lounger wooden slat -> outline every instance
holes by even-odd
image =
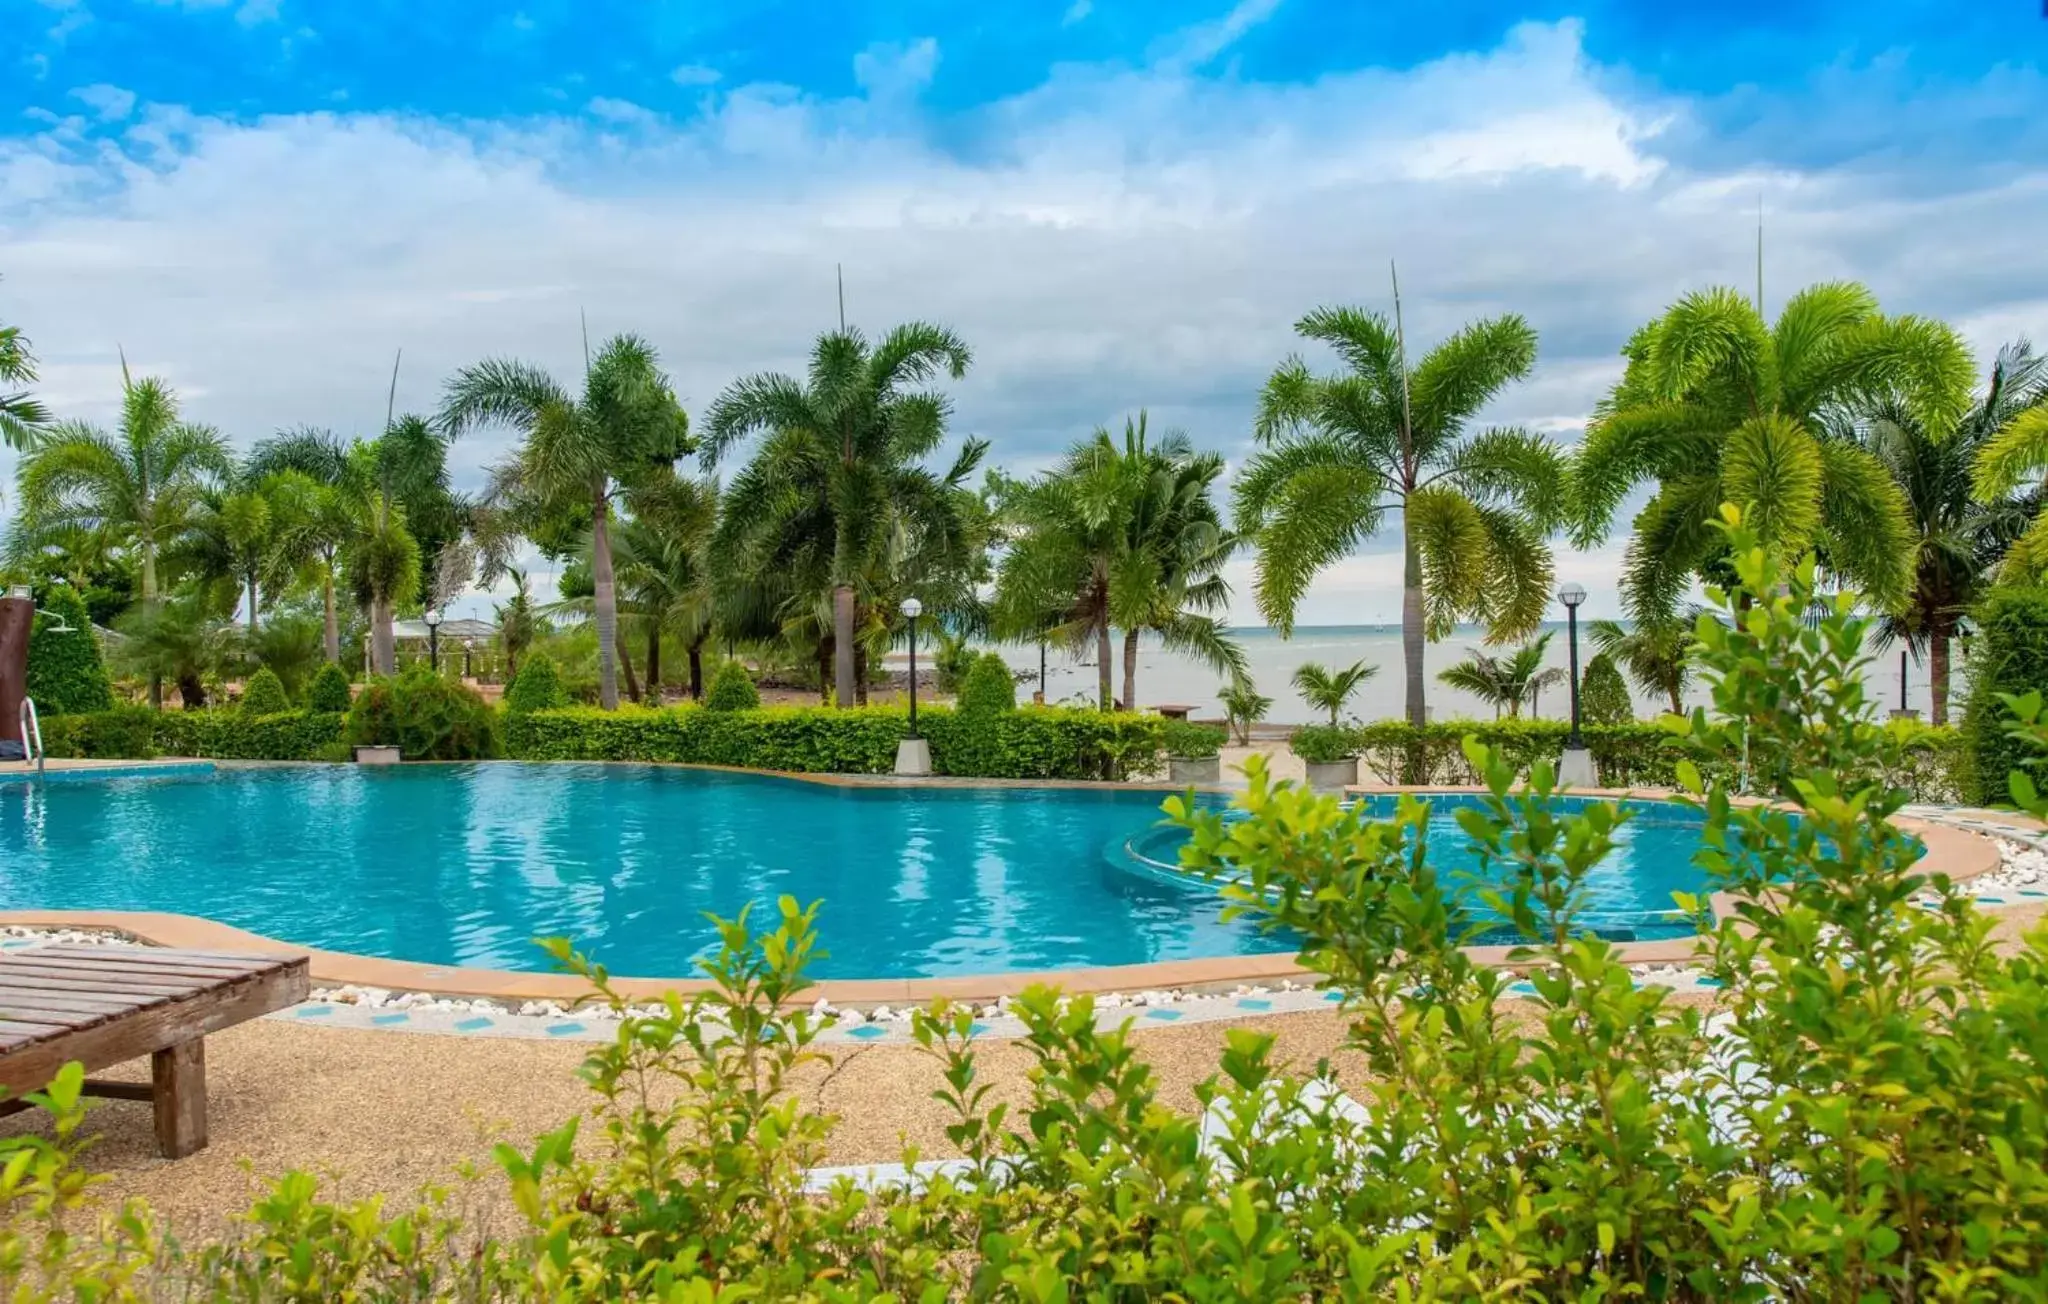
[[[87,1079],[87,1093],[153,1101],[158,1147],[168,1158],[182,1157],[206,1145],[204,1036],[304,1000],[310,988],[308,962],[304,957],[204,955],[188,956],[174,950],[115,947],[35,947],[0,955],[0,1086],[13,1098],[45,1086],[64,1064],[79,1060],[88,1073],[146,1055],[152,1060],[149,1086]]]
[[[265,967],[286,953],[235,952],[177,948],[175,955],[178,962],[209,962],[247,970]],[[147,961],[163,961],[169,958],[156,948],[131,947],[111,948],[103,945],[64,944],[33,947],[38,954],[92,958],[103,955],[110,949],[118,949],[125,957]]]

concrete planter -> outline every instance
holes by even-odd
[[[1221,782],[1221,760],[1219,755],[1201,758],[1187,758],[1169,757],[1169,775],[1172,782],[1194,784],[1217,784]]]
[[[400,748],[394,746],[372,745],[357,745],[354,749],[354,758],[356,763],[370,765],[395,765],[401,762]]]
[[[932,774],[932,765],[928,740],[921,738],[904,738],[899,744],[894,771],[897,776],[910,777],[926,777]]]
[[[1341,791],[1357,782],[1357,758],[1352,757],[1333,762],[1321,763],[1305,763],[1306,776],[1309,787],[1314,791],[1323,792]]]

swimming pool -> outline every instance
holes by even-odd
[[[747,901],[824,899],[819,977],[941,977],[1270,953],[1290,945],[1241,921],[1226,923],[1214,888],[1179,875],[1152,873],[1122,850],[1158,822],[1161,793],[1126,789],[866,787],[664,767],[505,763],[398,767],[292,766],[221,769],[217,774],[0,788],[0,908],[159,911],[198,915],[292,943],[401,960],[533,971],[550,967],[531,939],[566,934],[618,974],[687,977],[715,939],[703,913],[733,914]],[[1701,886],[1689,863],[1698,828],[1645,820],[1608,871],[1619,912],[1669,909],[1669,892]],[[1435,846],[1464,843],[1446,815]]]

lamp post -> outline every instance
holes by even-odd
[[[909,645],[909,733],[899,744],[894,773],[903,776],[924,777],[932,772],[929,744],[919,733],[917,723],[917,672],[916,649],[917,620],[922,611],[922,602],[914,596],[903,599],[899,609],[908,621]]]
[[[919,737],[917,721],[917,620],[923,608],[920,600],[913,596],[903,600],[899,609],[908,620],[909,659],[909,725],[910,737],[914,739]]]
[[[1581,731],[1581,688],[1578,649],[1577,609],[1589,596],[1583,586],[1574,582],[1563,585],[1556,595],[1567,611],[1568,631],[1570,707],[1570,729],[1559,769],[1560,781],[1575,786],[1593,786],[1595,774]]]
[[[429,607],[424,613],[423,618],[428,630],[430,661],[430,667],[438,674],[438,628],[442,621],[442,613],[436,608]]]
[[[463,640],[464,651],[463,676],[466,681],[472,677],[472,662],[475,640],[473,636],[466,636]]]

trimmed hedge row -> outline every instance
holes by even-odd
[[[1471,785],[1482,781],[1467,762],[1461,743],[1471,734],[1521,770],[1538,760],[1558,761],[1569,733],[1568,722],[1539,720],[1432,722],[1418,731],[1403,721],[1385,721],[1351,728],[1362,773],[1394,785]],[[1582,733],[1602,787],[1676,787],[1676,764],[1684,754],[1675,735],[1656,723],[1584,726]],[[1965,758],[1962,742],[1954,729],[1899,722],[1891,727],[1909,731],[1910,737],[1901,771],[1885,778],[1894,786],[1909,790],[1917,801],[1960,801]]]
[[[246,760],[287,760],[344,759],[340,752],[343,718],[340,714],[298,710],[250,716],[237,709],[190,711],[157,711],[141,706],[96,713],[52,718],[43,722],[44,740],[49,756],[71,758],[144,759],[163,755]]]
[[[507,755],[522,759],[678,762],[800,772],[887,773],[894,767],[897,744],[909,734],[907,712],[891,706],[843,710],[819,707],[716,711],[687,705],[660,709],[571,708],[521,714],[506,720]],[[1156,716],[1116,715],[1062,708],[1029,708],[988,714],[966,723],[944,707],[920,709],[919,730],[929,741],[936,773],[966,777],[1087,779],[1156,772],[1165,721]],[[972,744],[963,729],[969,725],[976,731]],[[971,754],[976,764],[958,763]]]

